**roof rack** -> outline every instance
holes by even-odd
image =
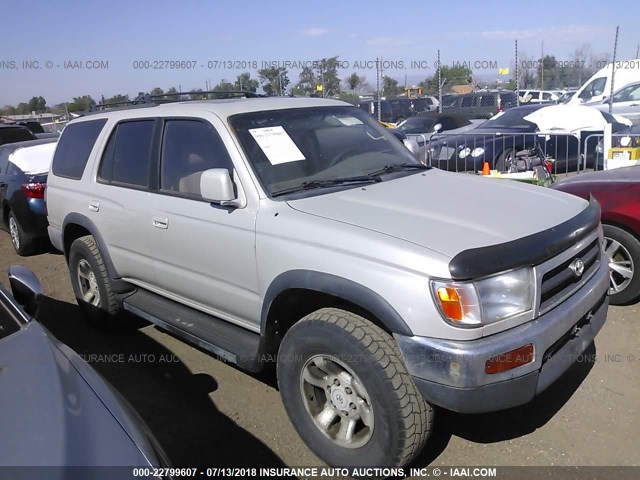
[[[156,106],[161,104],[179,102],[207,100],[213,97],[220,99],[229,98],[253,98],[265,96],[253,92],[241,90],[231,90],[225,91],[219,90],[215,91],[199,91],[168,93],[153,95],[148,94],[140,95],[132,100],[99,104],[90,106],[89,110],[80,115],[84,115],[101,112],[106,110],[119,109],[144,108]],[[188,96],[190,98],[182,98]]]

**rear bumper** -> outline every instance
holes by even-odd
[[[608,265],[603,261],[597,272],[582,288],[566,301],[546,314],[532,321],[509,330],[473,341],[453,341],[420,337],[395,336],[409,371],[425,399],[431,403],[460,413],[479,413],[499,410],[521,405],[530,401],[565,373],[593,341],[605,322],[608,308]],[[485,362],[491,358],[516,349],[527,344],[534,344],[534,359],[531,363],[494,375],[485,373]]]

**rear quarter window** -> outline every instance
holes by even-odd
[[[13,127],[9,128],[0,128],[0,145],[17,142],[25,141],[29,140],[33,140],[37,138],[30,130],[25,127]]]
[[[81,122],[69,125],[65,128],[56,148],[52,163],[52,173],[57,176],[78,180],[81,179],[90,154],[96,140],[108,119],[97,119],[97,120]]]

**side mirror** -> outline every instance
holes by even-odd
[[[43,290],[39,281],[33,272],[24,266],[18,265],[14,265],[9,268],[9,281],[13,296],[18,303],[22,306],[28,314],[34,317],[44,297]]]
[[[227,169],[217,168],[203,171],[200,180],[200,189],[202,198],[210,202],[218,204],[222,206],[243,207],[242,203],[237,197],[235,191],[234,184]]]
[[[438,123],[434,125],[433,130],[436,133],[442,130],[442,124],[440,123]]]

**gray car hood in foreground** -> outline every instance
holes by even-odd
[[[299,211],[353,225],[401,239],[433,250],[451,258],[464,250],[503,243],[551,228],[575,216],[589,206],[585,200],[546,188],[529,185],[504,179],[490,178],[458,173],[450,173],[433,169],[401,178],[386,180],[380,183],[307,198],[288,201],[290,206]]]
[[[128,434],[58,346],[41,325],[34,321],[23,326],[21,330],[0,340],[0,466],[144,466],[150,464]]]

